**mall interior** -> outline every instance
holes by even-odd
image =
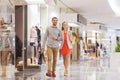
[[[119,70],[120,64],[120,0],[0,0],[0,80],[120,80],[120,68]],[[77,35],[76,40],[73,45],[72,52],[70,56],[69,73],[67,76],[64,76],[64,69],[63,60],[62,56],[58,50],[56,70],[56,77],[50,77],[46,76],[47,68],[47,56],[44,54],[44,60],[46,61],[39,64],[39,62],[41,51],[41,44],[43,44],[44,37],[47,27],[53,25],[51,21],[53,17],[58,17],[58,22],[57,26],[61,31],[62,22],[65,21],[68,23],[68,31],[73,32]],[[45,53],[46,49],[45,51],[43,53]]]

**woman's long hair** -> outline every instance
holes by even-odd
[[[62,32],[64,29],[63,24],[67,22],[64,22],[66,21],[62,22]]]

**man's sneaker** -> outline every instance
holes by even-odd
[[[52,72],[52,77],[56,77],[56,76],[55,72]]]
[[[49,70],[46,74],[46,76],[52,77],[52,72],[50,71]]]

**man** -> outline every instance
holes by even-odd
[[[43,49],[45,49],[45,43],[47,47],[47,51],[46,51],[48,59],[48,72],[46,74],[47,76],[52,77],[56,77],[55,71],[56,69],[57,57],[59,45],[59,41],[62,40],[62,35],[61,31],[57,28],[57,24],[58,20],[57,17],[53,17],[52,20],[52,26],[51,26],[46,29],[46,33],[45,34],[43,43],[42,48]],[[47,41],[47,45],[46,43]]]

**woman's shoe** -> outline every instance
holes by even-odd
[[[68,74],[64,74],[64,76],[68,76]]]
[[[64,72],[64,76],[68,76],[68,70],[65,70]]]

